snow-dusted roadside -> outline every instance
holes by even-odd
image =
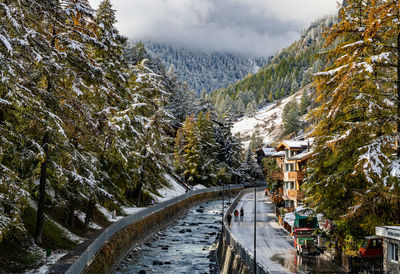
[[[67,251],[54,251],[56,252],[52,252],[50,256],[46,258],[43,258],[44,265],[43,265],[38,269],[28,271],[26,274],[42,274],[49,273],[50,267],[50,266],[55,264],[59,259],[68,253]]]

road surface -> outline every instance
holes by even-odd
[[[325,260],[320,256],[302,255],[304,256],[297,255],[293,246],[293,239],[282,229],[275,219],[274,206],[269,198],[264,198],[264,191],[258,191],[256,197],[256,210],[257,214],[256,225],[257,246],[256,251],[257,262],[263,265],[266,270],[271,273],[286,273],[290,272],[303,273],[313,272],[338,273],[343,272],[343,269],[336,264]],[[242,206],[244,210],[244,217],[242,221],[238,221],[232,220],[231,230],[235,237],[247,248],[253,253],[254,247],[254,192],[244,195],[239,201],[236,207],[239,211]]]

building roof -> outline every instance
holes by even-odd
[[[279,151],[270,156],[273,157],[284,157],[285,156],[285,152],[283,151]]]
[[[380,226],[382,227],[377,227],[375,228],[376,232],[376,235],[397,240],[399,241],[400,239],[400,226]]]
[[[284,140],[275,148],[278,152],[279,151],[285,148],[290,149],[302,149],[307,148],[307,147],[312,145],[313,141],[312,137],[308,139],[304,140]]]
[[[263,147],[262,149],[264,153],[265,156],[273,156],[277,151],[276,152],[275,148],[267,147]]]
[[[311,156],[313,152],[312,150],[304,150],[304,151],[289,158],[287,159],[290,160],[304,160],[311,157]]]

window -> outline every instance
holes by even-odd
[[[399,249],[397,245],[398,244],[392,243],[388,243],[388,261],[397,262],[398,262],[398,257]]]
[[[294,182],[292,181],[290,182],[285,182],[285,188],[286,190],[295,189],[294,186]]]
[[[288,158],[289,156],[289,150],[285,149],[285,158]]]
[[[294,164],[285,164],[286,170],[286,172],[290,172],[294,171]]]

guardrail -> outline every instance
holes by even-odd
[[[261,264],[257,262],[256,269],[254,269],[254,258],[253,253],[240,243],[240,242],[231,232],[226,223],[226,215],[224,217],[224,226],[223,235],[228,243],[233,247],[253,273],[261,274],[265,274],[269,273]],[[237,196],[228,209],[226,213],[232,213],[241,197],[245,194],[249,193],[254,192],[254,188],[250,188],[241,191]],[[262,188],[257,189],[264,189],[264,187],[260,187]]]
[[[66,273],[71,274],[81,273],[86,267],[90,262],[96,254],[109,239],[116,233],[122,229],[138,221],[155,213],[160,210],[193,196],[204,193],[216,192],[224,190],[226,191],[228,190],[227,185],[223,187],[218,187],[196,190],[188,192],[184,194],[163,202],[157,204],[149,207],[132,215],[126,217],[111,225],[102,232],[86,250],[85,250],[74,264],[70,266]],[[232,190],[239,189],[243,188],[243,185],[230,185],[229,189]]]

